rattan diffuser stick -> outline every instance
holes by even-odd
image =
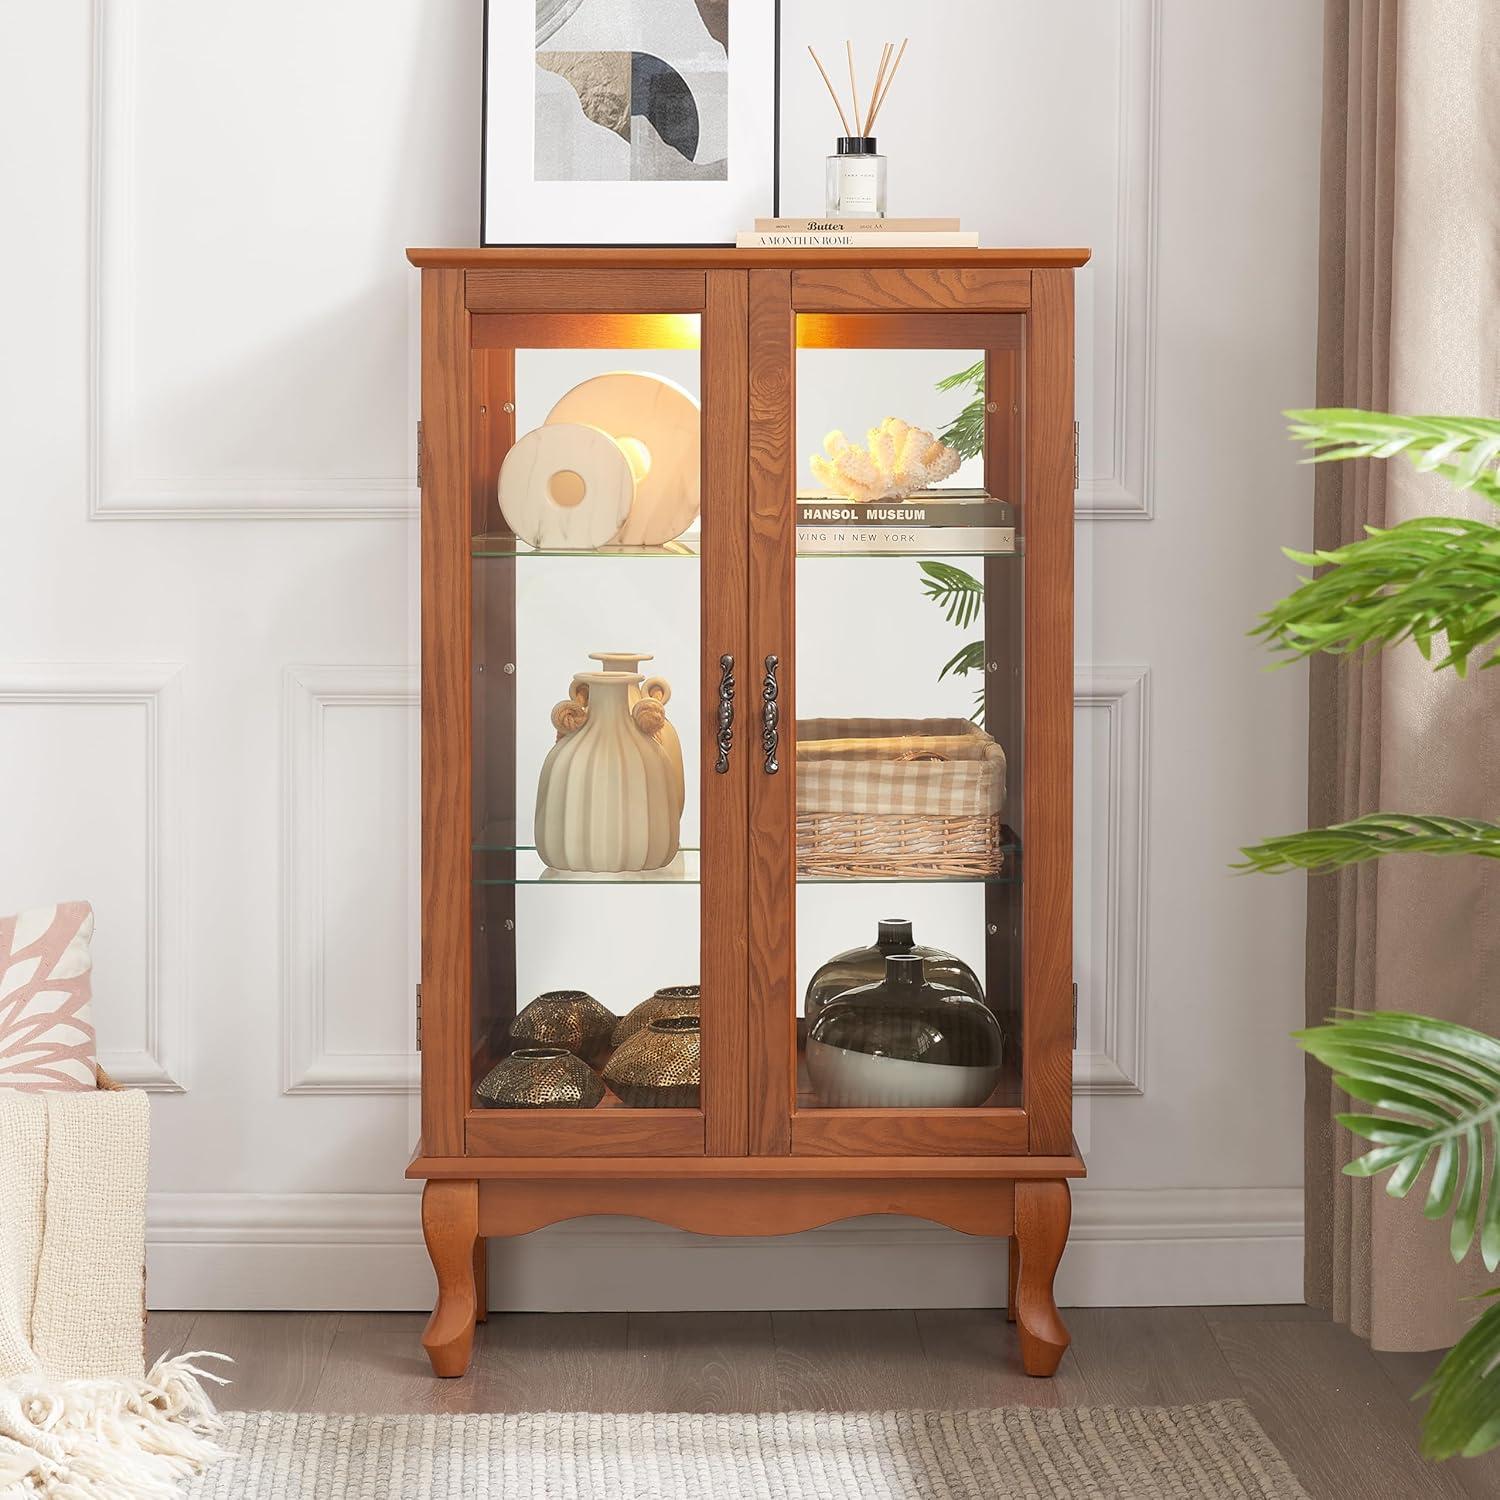
[[[809,45],[808,50],[823,80],[837,111],[846,136],[870,136],[881,108],[889,92],[909,40],[905,38],[898,50],[892,42],[884,43],[871,86],[867,108],[861,109],[851,40],[846,40],[846,58],[853,113],[853,128],[831,79],[813,47]]]

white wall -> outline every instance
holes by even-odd
[[[480,0],[197,7],[186,0],[60,0],[22,11],[0,60],[7,234],[0,238],[5,333],[0,363],[0,908],[82,894],[99,909],[95,1000],[107,1066],[156,1091],[150,1289],[156,1306],[421,1306],[431,1287],[403,1169],[415,1131],[409,1000],[415,973],[415,298],[404,245],[474,242],[477,217]],[[1090,244],[1096,257],[1080,279],[1079,406],[1085,446],[1079,504],[1079,1133],[1089,1158],[1061,1291],[1081,1303],[1296,1299],[1300,1289],[1300,1062],[1286,1035],[1300,1015],[1302,895],[1299,883],[1235,879],[1225,869],[1238,845],[1303,818],[1304,679],[1266,672],[1243,631],[1290,576],[1276,549],[1310,534],[1310,484],[1281,435],[1279,409],[1311,400],[1320,21],[1303,0],[1207,6],[1188,0],[939,0],[925,8],[882,123],[894,212],[961,212],[987,243]],[[1004,1259],[987,1244],[905,1221],[844,1225],[781,1242],[711,1242],[625,1221],[567,1225],[496,1250],[496,1296],[533,1307],[997,1301]],[[911,27],[909,4],[785,0],[783,209],[817,208],[831,110],[803,49]]]

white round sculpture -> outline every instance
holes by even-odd
[[[537,851],[546,865],[556,870],[611,873],[657,870],[669,864],[678,853],[679,821],[672,763],[657,737],[664,719],[659,703],[641,697],[632,708],[629,692],[644,680],[637,673],[580,673],[574,683],[587,689],[587,707],[578,728],[562,734],[543,762],[538,784],[534,826]],[[557,725],[560,710],[580,707],[572,701],[553,710],[553,722]]]
[[[674,539],[689,527],[700,509],[700,408],[695,396],[672,380],[645,372],[613,372],[585,380],[565,394],[550,411],[546,425],[584,423],[608,433],[624,451],[635,474],[634,502],[613,540],[619,545],[654,546]]]
[[[680,740],[675,728],[663,713],[662,725],[657,737],[672,763],[675,774],[675,806],[679,819],[685,803],[684,765]],[[589,652],[590,658],[600,663],[602,671],[611,672],[637,673],[641,663],[654,659],[651,653],[621,652]],[[664,710],[671,697],[671,686],[663,676],[647,676],[638,689],[632,689],[630,700],[632,707],[643,698],[654,699]]]
[[[507,453],[501,467],[498,484],[499,508],[515,536],[540,549],[591,550],[609,543],[625,521],[635,496],[635,482],[628,456],[607,432],[583,423],[567,423],[540,427],[520,437]]]

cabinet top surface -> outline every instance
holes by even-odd
[[[652,247],[572,246],[516,246],[485,248],[408,248],[406,257],[414,266],[437,269],[673,269],[832,268],[895,267],[973,269],[998,268],[1077,268],[1089,262],[1091,251],[1085,248],[947,248],[833,249],[829,248],[739,249],[725,245]]]

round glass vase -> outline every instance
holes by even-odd
[[[808,1036],[806,1055],[810,1080],[820,1105],[831,1108],[934,1108],[979,1106],[989,1098],[1000,1078],[1003,1041],[1000,1026],[986,1005],[965,993],[923,977],[924,960],[915,955],[893,955],[886,960],[885,976],[880,982],[853,989],[828,1001]]]
[[[884,218],[886,210],[886,158],[878,153],[874,136],[836,138],[836,153],[826,158],[826,212],[829,217],[855,217]]]
[[[885,918],[878,921],[876,942],[871,945],[850,949],[833,956],[817,969],[809,982],[804,1001],[804,1016],[809,1031],[829,1000],[849,990],[876,982],[884,977],[887,957],[912,953],[924,960],[924,977],[963,992],[984,1003],[984,990],[973,968],[953,954],[939,948],[915,944],[911,920],[902,918]]]

